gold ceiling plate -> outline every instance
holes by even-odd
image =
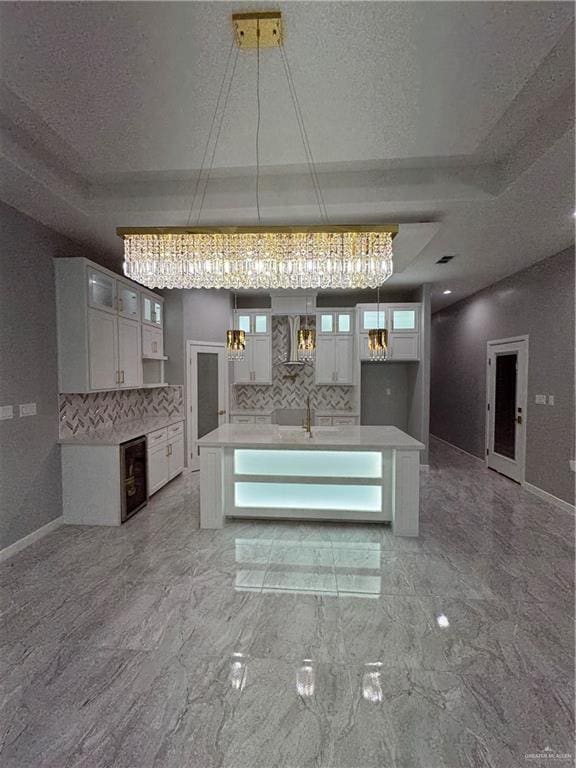
[[[238,13],[232,15],[232,19],[237,45],[242,49],[270,48],[282,45],[283,39],[281,12],[277,11],[264,12]]]

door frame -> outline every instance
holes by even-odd
[[[198,456],[192,456],[191,448],[194,442],[194,437],[197,433],[197,411],[191,407],[196,400],[197,369],[196,360],[197,351],[220,352],[226,353],[226,344],[221,342],[208,342],[196,340],[186,340],[186,438],[186,465],[191,472],[199,470]],[[229,406],[228,361],[224,355],[221,370],[219,366],[219,400],[225,413],[219,417],[219,425],[228,420]]]
[[[524,369],[522,372],[518,367],[517,382],[517,405],[521,403],[523,422],[522,439],[516,443],[517,449],[515,460],[519,467],[519,476],[517,481],[521,485],[525,485],[526,452],[528,389],[529,357],[529,334],[487,341],[486,362],[486,389],[485,454],[484,459],[485,465],[488,469],[491,452],[492,420],[494,413],[494,408],[491,402],[491,370],[490,359],[495,347],[506,345],[511,345],[510,351],[516,351],[519,365],[523,364]],[[519,355],[523,349],[524,355]]]

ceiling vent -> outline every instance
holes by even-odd
[[[446,255],[442,257],[435,263],[440,264],[445,264],[450,262],[455,256],[453,255]]]

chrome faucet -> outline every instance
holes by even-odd
[[[312,436],[311,412],[310,403],[310,395],[308,395],[306,401],[306,416],[304,422],[303,427],[306,432],[308,437],[311,438]]]

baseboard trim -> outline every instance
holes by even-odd
[[[528,482],[523,482],[522,487],[527,491],[562,510],[574,516],[576,510],[575,506],[544,490]]]
[[[484,459],[483,459],[468,452],[456,445],[435,435],[431,434],[430,433],[430,437],[441,442],[475,460],[481,462],[485,465]]]
[[[50,533],[64,524],[64,518],[60,516],[24,537],[8,546],[0,551],[0,562],[7,560],[19,552]]]

